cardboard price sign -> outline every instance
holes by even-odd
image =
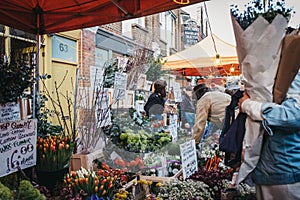
[[[183,178],[186,179],[197,171],[198,171],[198,166],[196,152],[195,140],[191,140],[181,144],[180,145],[180,149],[182,161],[183,174]]]
[[[18,171],[19,168],[24,169],[36,165],[36,153],[37,131],[37,119],[29,119],[31,120],[11,121],[13,122],[0,123],[0,163],[2,163],[2,167],[0,169],[0,177],[5,176],[14,172]]]

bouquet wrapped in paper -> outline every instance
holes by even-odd
[[[248,26],[244,31],[234,17],[232,15],[232,21],[237,47],[237,52],[241,70],[244,86],[251,99],[261,102],[272,102],[273,98],[272,94],[274,82],[280,59],[281,49],[281,44],[282,40],[285,35],[285,30],[287,26],[287,19],[279,13],[270,24],[269,22],[260,15],[250,26]],[[240,168],[238,179],[237,181],[240,182],[244,180],[247,176],[256,166],[259,159],[264,131],[264,129],[261,122],[254,121],[248,117],[245,126],[246,128],[244,142],[245,151],[244,160]]]

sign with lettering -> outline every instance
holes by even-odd
[[[105,89],[101,91],[100,90],[99,96],[100,97],[95,100],[96,105],[95,106],[95,113],[97,124],[98,127],[102,127],[107,126],[111,123],[111,114],[109,104],[109,96],[108,91],[109,90]]]
[[[175,102],[182,102],[182,97],[181,92],[182,92],[180,88],[180,84],[177,82],[175,82],[173,83],[174,87],[173,85],[174,96]]]
[[[185,179],[189,177],[197,171],[198,171],[198,166],[196,153],[196,149],[195,140],[191,140],[181,144],[180,143],[180,148],[182,163],[183,174],[183,178]]]
[[[54,34],[52,37],[52,56],[53,58],[62,60],[75,63],[77,62],[77,44],[76,40],[72,40],[65,37],[62,37],[58,35]]]
[[[101,88],[101,87],[103,83],[103,77],[104,71],[101,67],[91,66],[90,69],[90,88],[94,90],[96,90],[96,88]]]
[[[184,24],[184,41],[185,47],[188,47],[194,45],[199,42],[199,38],[200,28],[194,20],[190,20]]]
[[[31,119],[29,120],[25,120],[0,123],[0,163],[2,163],[2,167],[0,169],[0,177],[5,176],[14,172],[18,171],[18,169],[24,169],[36,165],[36,156],[37,124],[37,119]]]
[[[9,121],[13,121],[20,120],[20,108],[18,103],[14,102],[8,102],[10,103],[2,104],[0,106],[0,123]]]
[[[121,73],[117,72],[115,73],[114,88],[113,99],[120,100],[125,99],[127,83],[127,74],[125,73]]]
[[[170,135],[172,136],[172,142],[176,142],[178,138],[177,130],[177,126],[178,116],[176,115],[171,115],[169,116],[170,124],[168,127],[170,131]]]

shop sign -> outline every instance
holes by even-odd
[[[37,121],[36,119],[32,119],[28,120],[15,121],[11,122],[0,123],[0,163],[3,165],[0,169],[0,177],[5,176],[12,173],[17,171],[20,169],[24,169],[36,165],[36,159]]]
[[[197,171],[198,171],[198,166],[196,152],[195,140],[191,140],[179,145],[181,154],[182,162],[183,177],[184,179],[188,178]]]
[[[192,20],[191,19],[188,23],[184,24],[184,42],[185,46],[190,46],[194,45],[199,42],[199,35],[200,29],[196,22]]]

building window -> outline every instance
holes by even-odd
[[[160,39],[164,41],[166,41],[166,12],[163,12],[159,14],[159,18],[160,30]]]
[[[167,42],[169,47],[175,47],[175,27],[176,17],[173,12],[168,11],[159,14],[160,32],[160,39],[166,42]]]
[[[122,21],[122,35],[123,35],[127,37],[132,38],[132,27],[131,29],[132,24],[137,24],[142,27],[145,28],[145,17],[141,17],[139,18],[126,20]]]
[[[169,42],[170,46],[171,47],[175,47],[175,20],[176,20],[174,15],[170,15],[170,38],[168,42]]]

